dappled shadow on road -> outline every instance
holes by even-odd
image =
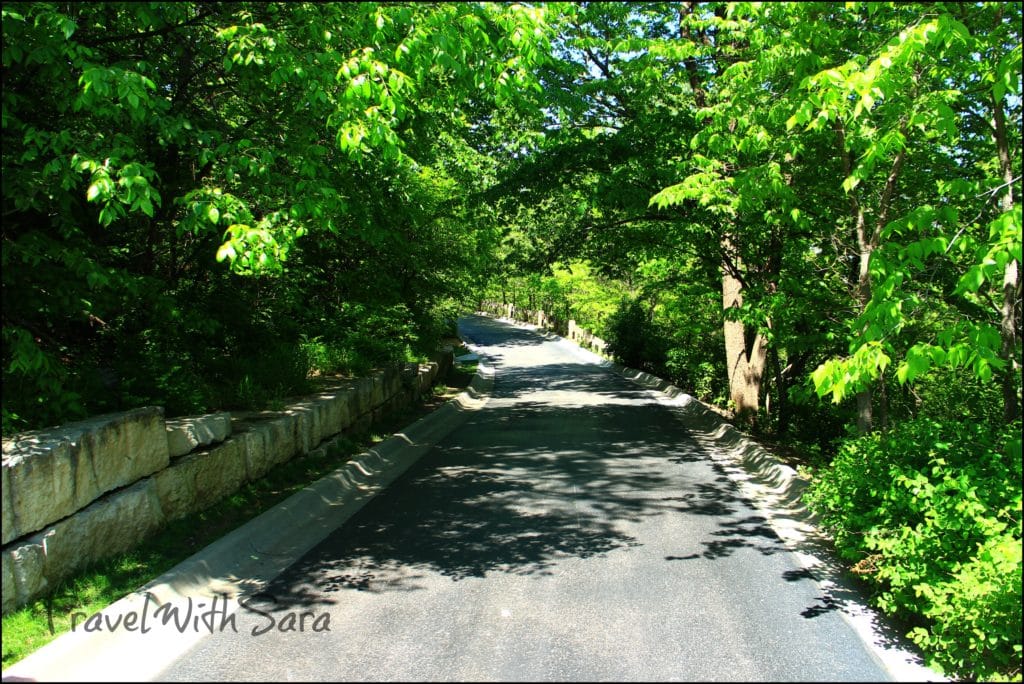
[[[687,467],[697,463],[713,472],[705,482],[687,482],[672,495],[645,501],[642,510],[647,515],[673,514],[704,516],[717,522],[704,536],[698,547],[663,557],[668,561],[725,559],[742,550],[752,550],[766,557],[787,550],[766,519],[751,506],[726,473],[726,469],[710,458],[695,441],[678,435],[663,437],[670,447],[661,454],[664,461]],[[588,364],[521,364],[550,341],[538,333],[497,323],[491,319],[476,317],[472,322],[476,330],[485,329],[483,337],[491,341],[492,363],[512,365],[502,371],[504,380],[500,396],[506,399],[545,397],[580,409],[582,404],[571,404],[572,392],[590,393],[608,404],[633,403],[639,405],[653,405],[650,393],[616,377],[617,386],[609,390],[609,372],[599,366]],[[798,550],[816,559],[818,563],[813,570],[804,568],[783,571],[780,578],[787,583],[810,583],[812,598],[799,613],[804,619],[813,620],[833,613],[862,614],[870,622],[882,646],[916,650],[901,636],[910,629],[905,625],[896,626],[863,609],[868,591],[834,555],[834,551],[825,539],[813,536],[800,543]],[[606,513],[610,516],[636,512],[635,501],[624,501],[606,497]],[[712,428],[717,442],[732,449],[735,436],[719,437],[720,430]],[[762,483],[772,488],[780,486],[777,480],[767,480]],[[700,432],[706,432],[709,426],[701,424],[693,427]],[[783,504],[800,507],[799,501],[787,501]],[[505,417],[510,422],[521,417],[510,415]],[[657,449],[662,445],[655,443],[648,445]]]
[[[509,323],[501,322],[486,316],[473,315],[465,317],[460,323],[460,335],[475,344],[481,345],[500,350],[518,347],[534,347],[544,342],[545,338],[543,333],[515,326]]]
[[[548,341],[529,331],[488,329],[476,337],[489,361],[499,368],[491,403],[315,549],[266,588],[277,610],[307,610],[343,602],[346,592],[384,593],[418,591],[437,586],[440,577],[452,582],[503,575],[540,578],[562,573],[568,561],[631,552],[642,544],[640,523],[672,515],[699,532],[684,540],[664,540],[668,554],[656,556],[668,564],[722,561],[738,554],[772,557],[786,549],[766,519],[747,501],[726,471],[691,438],[678,418],[650,393],[596,365],[579,363],[537,363],[552,356],[535,352]],[[836,584],[822,588],[812,571],[785,570],[777,581],[786,584],[812,581],[815,588],[801,593],[795,613],[810,621],[842,609],[859,598]]]
[[[544,364],[502,370],[491,403],[449,442],[438,447],[310,554],[268,587],[282,609],[335,603],[343,591],[385,592],[412,591],[425,587],[427,575],[458,581],[498,573],[538,577],[552,574],[555,565],[569,558],[588,558],[637,547],[634,524],[652,516],[685,515],[720,519],[720,524],[691,556],[711,559],[725,557],[745,546],[773,554],[778,538],[742,497],[722,468],[708,458],[665,408],[644,391],[598,367],[584,364]]]
[[[752,548],[763,555],[771,555],[785,550],[785,546],[763,516],[757,515],[749,515],[739,520],[730,519],[728,525],[710,533],[711,539],[703,543],[704,547],[702,551],[682,556],[666,556],[666,560],[691,560],[700,558],[711,559],[729,556],[736,550],[742,548]]]
[[[801,551],[812,555],[820,562],[815,567],[796,569],[783,573],[782,578],[789,583],[811,582],[816,592],[814,603],[806,607],[799,615],[807,619],[814,619],[833,613],[842,613],[859,615],[870,624],[879,645],[888,648],[897,648],[910,653],[919,653],[919,649],[904,636],[914,625],[899,622],[892,619],[883,620],[878,613],[864,609],[866,596],[869,592],[868,588],[842,564],[824,544],[823,540],[811,540],[803,542]]]

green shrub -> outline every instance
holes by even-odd
[[[656,373],[663,368],[665,360],[665,349],[664,336],[654,323],[640,301],[624,299],[619,306],[608,318],[605,324],[608,350],[618,362],[631,367]]]
[[[308,357],[311,371],[326,375],[343,372],[348,368],[351,362],[350,351],[339,344],[326,341],[320,336],[310,337],[303,335],[301,345]]]
[[[806,500],[834,536],[838,552],[876,587],[875,603],[883,610],[916,624],[909,636],[925,650],[930,666],[968,678],[1021,677],[1021,451],[1020,422],[998,431],[975,423],[940,423],[926,418],[900,423],[887,434],[873,434],[844,442],[832,464],[818,473],[809,488]]]
[[[703,350],[697,349],[696,355],[691,347],[673,347],[667,351],[665,366],[667,373],[666,378],[703,401],[716,401],[721,399],[715,391],[723,386],[719,377],[718,368],[703,355]]]

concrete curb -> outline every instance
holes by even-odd
[[[879,615],[859,601],[859,593],[845,577],[845,566],[836,559],[828,538],[816,525],[816,518],[801,500],[808,483],[795,470],[745,435],[712,408],[659,377],[609,361],[561,336],[531,324],[482,312],[476,313],[536,332],[548,340],[564,345],[568,351],[584,361],[602,366],[646,389],[663,394],[657,402],[669,408],[716,463],[722,466],[749,499],[756,501],[773,529],[839,610],[843,618],[860,637],[872,654],[896,681],[950,681],[943,676],[921,664],[920,659],[904,645],[902,635],[889,633]]]
[[[2,672],[2,681],[136,681],[153,678],[207,635],[230,623],[240,606],[239,600],[259,592],[268,582],[330,534],[403,473],[440,440],[488,402],[494,381],[494,370],[481,361],[468,389],[384,442],[346,462],[343,466],[218,540],[132,594],[112,604],[91,619],[82,618],[76,631],[66,633]],[[191,617],[178,623],[169,617],[176,607],[179,615]],[[91,620],[98,629],[87,631]],[[212,609],[208,624],[203,616]]]

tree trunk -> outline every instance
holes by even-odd
[[[776,399],[775,416],[776,434],[783,435],[787,432],[789,423],[789,413],[788,386],[782,369],[777,347],[772,347],[769,351],[769,358],[775,379]],[[766,399],[766,409],[771,416],[771,409],[768,405]]]
[[[855,190],[851,189],[848,194],[851,212],[855,222],[855,238],[858,250],[858,269],[856,282],[853,286],[855,298],[862,309],[871,299],[871,288],[869,267],[871,254],[874,248],[868,234],[864,210],[859,201]],[[872,430],[873,424],[871,387],[867,386],[856,394],[858,434],[867,434]],[[849,177],[852,172],[852,161],[845,144],[845,130],[841,123],[836,127],[841,158],[845,175]]]
[[[864,213],[858,204],[855,209],[856,215],[856,235],[858,244],[859,258],[858,278],[855,295],[862,311],[871,299],[870,266],[870,258],[875,246],[868,238]],[[871,387],[867,386],[856,394],[858,434],[864,435],[872,431],[873,427],[872,392]]]
[[[855,220],[855,228],[859,259],[858,266],[858,276],[854,294],[862,312],[866,308],[872,297],[870,274],[870,261],[872,253],[879,246],[882,231],[885,227],[894,192],[906,155],[905,145],[895,157],[880,196],[877,215],[873,229],[869,229],[864,209],[852,188],[849,193],[851,212]],[[874,426],[872,407],[872,391],[869,385],[856,394],[858,416],[857,421],[858,433],[863,435],[872,431]],[[852,160],[845,144],[845,131],[841,124],[836,129],[838,135],[841,158],[845,174],[849,177],[853,169]],[[907,123],[903,122],[900,127],[900,133],[905,137],[908,131]],[[884,382],[884,378],[879,378],[880,382]]]
[[[1008,423],[1020,417],[1020,407],[1018,399],[1018,385],[1021,375],[1016,359],[1017,337],[1016,303],[1020,295],[1019,264],[1015,259],[1007,263],[1004,272],[1000,328],[1001,342],[1000,357],[1006,362],[1002,383],[1004,410],[1004,418]],[[993,99],[993,116],[999,163],[1004,187],[1004,192],[1000,200],[1000,210],[1005,213],[1012,210],[1014,206],[1013,189],[1013,176],[1003,107],[1000,101]]]
[[[765,338],[759,334],[754,334],[750,340],[742,322],[725,319],[723,324],[730,393],[737,418],[754,423],[758,412],[762,381],[767,359],[767,346]],[[723,311],[732,308],[739,308],[742,304],[742,284],[727,267],[723,267],[722,287],[723,299]]]

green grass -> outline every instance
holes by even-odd
[[[73,613],[93,614],[136,590],[203,548],[311,483],[336,469],[355,454],[390,436],[394,432],[435,409],[464,388],[472,376],[469,364],[458,364],[425,403],[395,413],[373,427],[373,432],[354,441],[344,440],[328,454],[303,456],[277,467],[262,479],[249,483],[237,492],[204,511],[171,523],[136,549],[88,568],[61,583],[52,594],[2,618],[2,665],[6,668],[69,630]]]

